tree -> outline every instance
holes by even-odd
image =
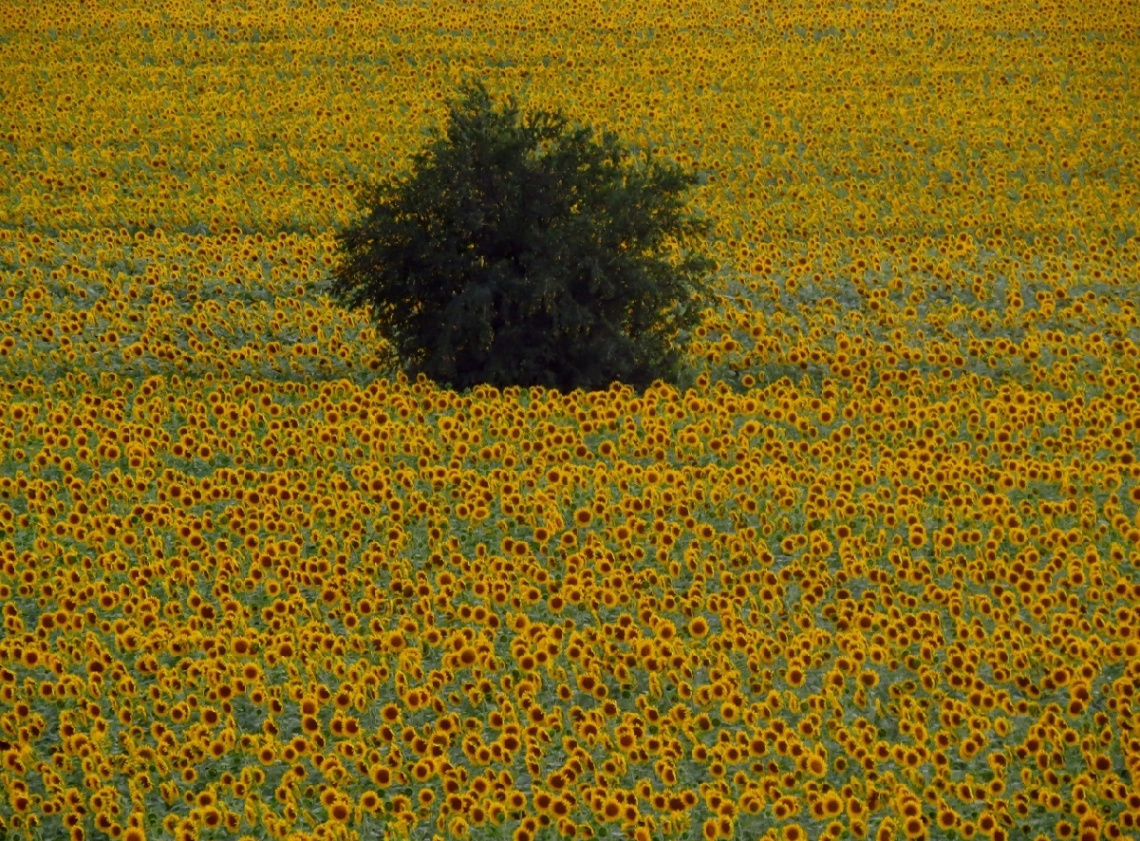
[[[358,189],[367,216],[336,234],[338,259],[330,286],[332,297],[350,308],[367,308],[388,348],[380,350],[383,363],[461,391],[473,385],[603,389],[617,381],[642,389],[658,379],[673,383],[682,374],[681,351],[677,346],[700,321],[702,298],[709,291],[703,275],[717,264],[682,247],[708,234],[710,223],[684,215],[679,193],[697,183],[697,177],[653,158],[648,166],[625,167],[629,154],[610,131],[597,143],[590,128],[569,128],[566,116],[548,111],[529,114],[521,123],[513,95],[504,111],[495,110],[482,82],[463,82],[460,101],[449,103],[446,132],[433,128],[428,146],[412,156],[413,172]],[[681,258],[676,266],[659,254],[670,238]]]

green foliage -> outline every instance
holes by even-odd
[[[427,148],[413,156],[413,174],[361,189],[368,214],[360,222],[337,233],[338,263],[330,289],[332,296],[351,308],[367,307],[387,347],[383,361],[413,377],[421,373],[458,391],[476,385],[603,389],[617,381],[643,389],[657,379],[676,384],[683,375],[681,347],[699,321],[713,260],[685,249],[710,232],[710,222],[686,216],[679,194],[697,183],[696,175],[682,172],[675,163],[650,159],[647,166],[627,166],[629,154],[609,131],[597,143],[590,128],[568,128],[567,117],[547,111],[527,115],[521,123],[513,96],[504,111],[495,110],[481,82],[463,84],[463,100],[450,104],[446,133],[434,130]]]

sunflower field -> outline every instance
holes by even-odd
[[[557,839],[1114,841],[1140,838],[1140,88],[1140,8],[1135,1],[767,0],[419,0],[48,0],[4,5],[0,46],[0,838],[71,841]],[[405,165],[465,71],[528,109],[553,109],[702,173],[691,201],[715,219],[716,296],[690,349],[693,385],[585,392],[476,388],[462,395],[378,369],[369,321],[328,304],[334,230],[354,219],[353,191]]]

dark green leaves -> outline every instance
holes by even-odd
[[[334,298],[351,308],[366,307],[389,346],[388,360],[413,377],[422,372],[437,382],[460,390],[479,384],[604,389],[617,380],[643,389],[657,379],[674,381],[680,372],[681,354],[676,341],[700,322],[700,298],[708,292],[702,276],[716,266],[712,260],[689,253],[677,266],[659,256],[667,240],[687,246],[708,235],[709,225],[683,216],[681,193],[698,182],[695,176],[653,159],[632,167],[616,136],[607,131],[597,143],[590,128],[569,128],[565,116],[544,111],[521,118],[512,96],[504,110],[496,110],[480,81],[463,85],[463,98],[449,106],[449,121],[413,159],[413,173],[403,180],[392,179],[360,193],[367,213],[362,222],[337,234],[340,261],[330,288]]]

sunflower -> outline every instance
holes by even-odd
[[[920,816],[911,816],[905,820],[903,827],[904,833],[907,839],[918,839],[925,838],[927,834],[925,825]]]
[[[620,801],[613,797],[608,797],[603,802],[598,812],[601,820],[605,822],[611,822],[620,818],[623,811],[623,805]]]

